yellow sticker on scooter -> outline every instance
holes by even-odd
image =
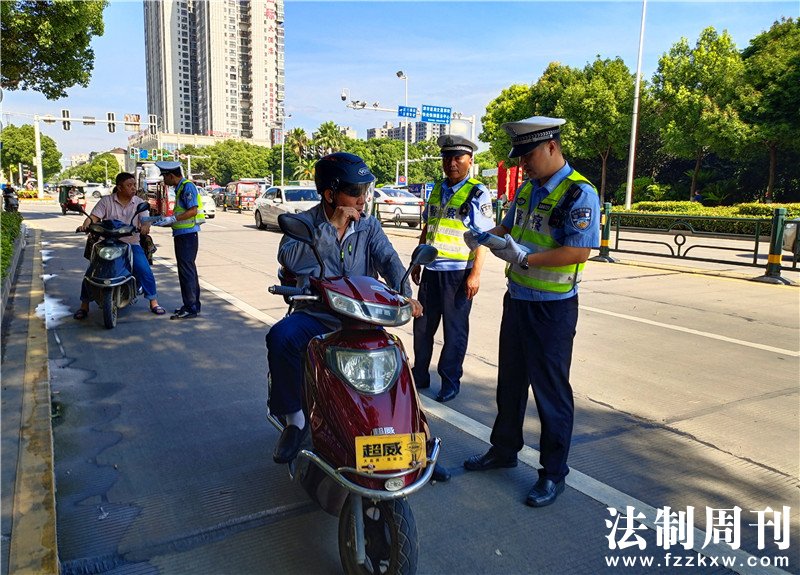
[[[417,433],[413,434],[402,434],[359,436],[355,438],[356,469],[363,471],[379,471],[407,469],[420,466],[424,467],[426,463],[426,437],[424,433]]]

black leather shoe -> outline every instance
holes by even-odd
[[[551,480],[543,478],[539,478],[528,494],[526,500],[526,504],[532,507],[543,507],[554,503],[559,494],[563,492],[565,488],[565,481],[563,479],[556,483]]]
[[[446,482],[450,480],[451,476],[450,472],[446,468],[442,466],[438,463],[436,463],[434,469],[432,476],[432,479],[438,482]]]
[[[443,403],[447,402],[453,399],[457,396],[459,392],[455,390],[452,390],[445,393],[441,393],[436,397],[436,401]]]
[[[480,455],[475,455],[465,460],[463,464],[464,468],[470,471],[481,471],[500,468],[512,468],[518,466],[518,461],[516,456],[507,458],[499,457],[490,449],[486,454]]]
[[[188,319],[197,317],[198,314],[195,312],[188,311],[184,309],[170,316],[170,320],[181,319]]]
[[[277,463],[288,463],[297,457],[297,455],[308,431],[308,424],[302,430],[298,427],[294,425],[287,425],[284,429],[273,452],[273,460]]]

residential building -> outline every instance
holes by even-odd
[[[144,0],[144,10],[148,113],[158,115],[161,132],[252,139],[268,145],[273,138],[273,132],[280,129],[284,114],[285,85],[284,58],[284,0],[253,0],[246,2],[235,0]]]
[[[358,138],[356,130],[348,126],[343,126],[345,127],[340,127],[340,133],[346,137],[354,140]]]
[[[367,140],[375,138],[390,138],[389,134],[393,127],[392,122],[385,122],[383,126],[378,128],[369,128],[367,131]]]
[[[448,134],[448,126],[443,124],[438,124],[423,122],[416,122],[415,124],[414,141],[415,143],[431,139],[435,139],[442,135]]]

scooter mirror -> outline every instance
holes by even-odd
[[[438,255],[438,250],[433,246],[426,244],[419,244],[412,253],[411,262],[412,265],[425,265],[433,262]]]
[[[149,205],[147,202],[143,202],[138,205],[135,211],[136,214],[138,214],[149,210]]]
[[[303,219],[294,214],[285,213],[278,216],[278,224],[282,232],[293,239],[310,245],[313,244],[313,231],[308,223]]]

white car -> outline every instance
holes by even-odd
[[[111,189],[99,183],[87,182],[84,188],[84,192],[87,197],[91,197],[97,199],[105,195],[109,195],[111,193]]]
[[[374,201],[374,215],[381,221],[392,221],[398,225],[402,222],[414,228],[419,225],[424,204],[423,200],[407,191],[393,188],[376,188],[373,195]]]
[[[216,206],[215,201],[213,197],[207,189],[203,188],[199,188],[198,191],[201,196],[202,196],[203,210],[207,219],[211,219],[215,218],[216,212]]]
[[[256,199],[254,214],[257,229],[264,229],[270,226],[277,227],[277,217],[283,213],[299,213],[307,210],[317,205],[321,198],[314,187],[304,186],[287,186],[271,186]]]

